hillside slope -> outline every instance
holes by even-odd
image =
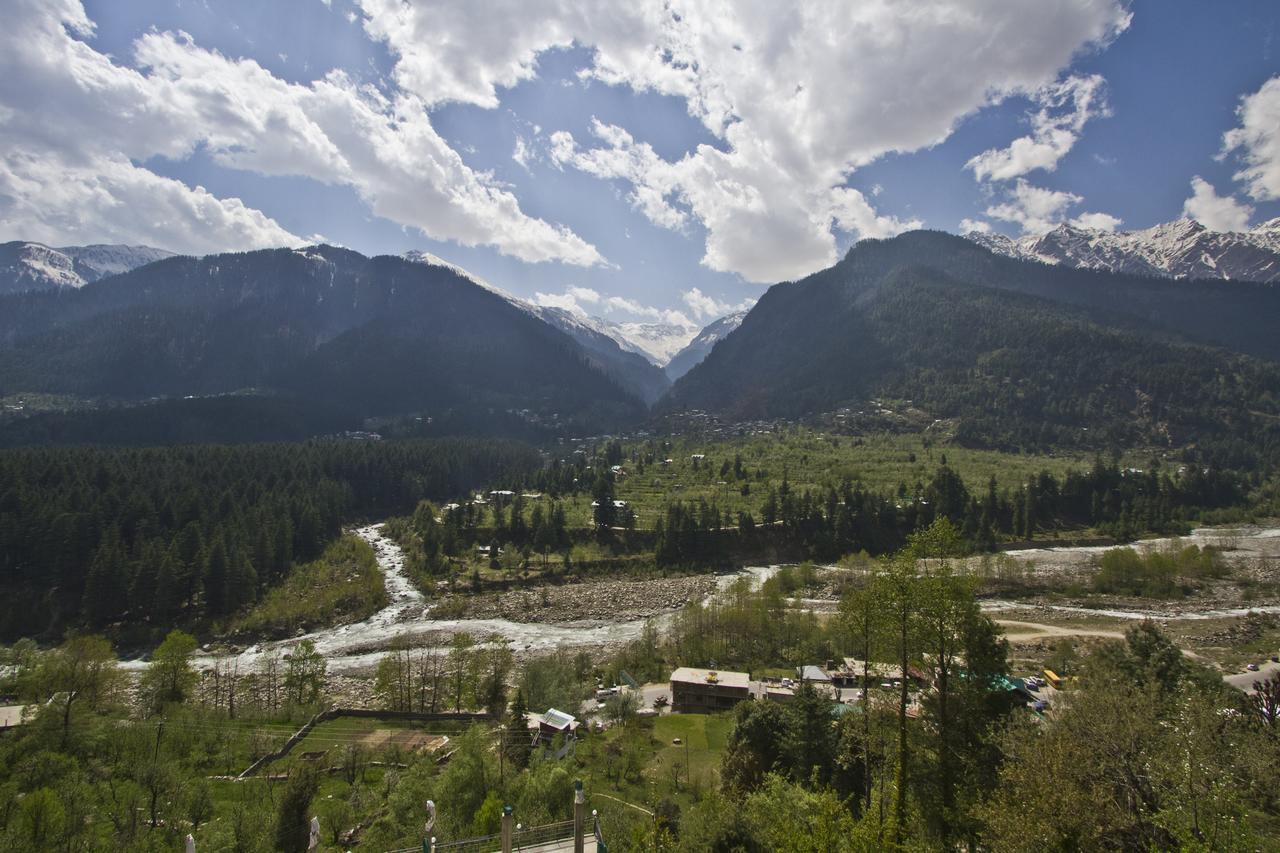
[[[1241,351],[1274,356],[1278,344],[1251,310],[1268,319],[1280,315],[1280,292],[1260,285],[1241,285],[1240,302],[1220,297],[1222,284],[1159,282],[1169,299],[1154,299],[1151,280],[1055,268],[997,257],[957,237],[918,231],[889,241],[865,241],[834,267],[797,282],[772,287],[736,330],[672,388],[661,408],[702,408],[738,417],[796,416],[884,398],[908,402],[932,418],[955,419],[958,438],[978,445],[1013,446],[1210,443],[1223,452],[1234,442],[1280,436],[1280,364],[1192,342],[1212,339],[1234,323],[1229,342]]]
[[[593,366],[584,350],[566,335],[450,269],[388,257],[369,258],[330,246],[189,258],[172,258],[72,291],[21,294],[0,298],[0,389],[53,392],[128,400],[209,395],[254,388],[332,403],[361,416],[501,410],[526,410],[544,418],[616,421],[637,417],[642,404]]]

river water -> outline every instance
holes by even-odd
[[[405,574],[405,557],[399,545],[383,535],[383,525],[377,524],[356,529],[354,533],[371,545],[383,571],[390,604],[360,622],[326,628],[285,640],[257,643],[237,653],[225,655],[198,654],[193,659],[196,666],[212,666],[215,661],[238,664],[241,672],[252,669],[265,654],[287,651],[304,640],[311,640],[327,661],[329,672],[363,671],[375,665],[397,637],[410,637],[416,646],[447,648],[449,637],[465,632],[479,639],[496,635],[508,640],[516,653],[537,653],[562,648],[615,646],[639,638],[647,620],[639,619],[603,624],[596,622],[573,624],[522,623],[504,619],[438,619],[431,617],[431,607]],[[756,588],[779,570],[780,566],[748,567],[738,573],[722,575],[717,588],[725,589],[740,577],[749,577]],[[122,662],[124,667],[137,670],[146,666],[144,660]],[[660,630],[673,616],[669,614],[654,619]]]
[[[337,673],[366,670],[375,665],[396,637],[411,637],[416,646],[447,647],[450,636],[466,632],[480,639],[496,635],[508,640],[516,653],[537,653],[555,649],[614,646],[639,638],[647,620],[637,619],[602,624],[597,622],[570,624],[525,623],[502,619],[437,619],[432,617],[430,605],[405,575],[405,557],[400,547],[384,535],[381,523],[358,528],[353,532],[372,546],[383,571],[390,602],[384,609],[359,622],[322,629],[286,640],[258,643],[233,655],[198,654],[194,662],[199,666],[211,666],[215,660],[238,663],[241,672],[253,668],[266,653],[285,652],[304,639],[310,639],[328,662],[329,671]],[[1231,544],[1238,554],[1280,555],[1280,528],[1200,528],[1178,541],[1188,544]],[[1280,606],[1191,612],[1110,610],[1061,605],[1049,608],[1084,615],[1110,616],[1118,618],[1203,619],[1242,615],[1248,612],[1280,612]],[[1014,550],[1006,553],[1020,560],[1089,561],[1108,549],[1102,546]],[[740,577],[748,576],[756,587],[777,572],[780,566],[760,566],[721,576],[717,587],[724,590]],[[1033,607],[1013,601],[987,600],[981,606],[992,611]],[[670,622],[672,613],[653,619],[660,631]],[[1141,544],[1159,548],[1175,540],[1146,540]],[[144,660],[124,661],[125,668],[138,669],[146,666]]]

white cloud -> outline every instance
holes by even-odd
[[[922,228],[923,222],[917,219],[903,221],[894,217],[881,215],[876,212],[860,191],[849,188],[835,188],[830,191],[831,205],[831,213],[835,226],[843,231],[853,233],[862,238],[885,238],[894,236],[904,231]]]
[[[1124,222],[1120,218],[1101,212],[1083,213],[1071,220],[1071,224],[1077,227],[1108,232],[1113,232]]]
[[[1032,135],[1016,138],[1007,148],[987,150],[969,160],[965,167],[972,170],[977,180],[1007,180],[1025,175],[1037,169],[1053,171],[1062,157],[1073,147],[1086,122],[1095,116],[1109,114],[1104,97],[1104,79],[1097,74],[1086,77],[1071,76],[1062,81],[1040,88],[1032,97],[1042,108],[1030,117]]]
[[[736,304],[717,300],[713,297],[703,293],[699,288],[695,287],[682,293],[682,299],[688,307],[693,317],[700,322],[710,319],[718,318],[731,313],[748,309],[754,305],[756,300],[750,297]]]
[[[644,142],[601,134],[600,153],[580,150],[567,133],[552,136],[552,157],[591,173],[632,183],[632,203],[661,227],[679,227],[689,218],[705,227],[704,265],[762,282],[797,277],[836,260],[835,227],[882,234],[907,225],[874,213],[861,195],[845,187],[850,172],[890,152],[907,152],[937,144],[968,114],[1013,94],[1036,92],[1055,79],[1080,48],[1105,43],[1128,25],[1129,14],[1120,0],[1042,0],[1036,3],[994,3],[987,0],[923,0],[915,3],[689,2],[619,4],[598,0],[443,0],[429,4],[395,0],[361,0],[368,33],[385,41],[396,59],[395,81],[428,104],[457,101],[491,107],[498,103],[498,89],[535,77],[540,51],[576,43],[595,50],[585,78],[682,97],[692,115],[718,138],[673,162],[663,161]],[[494,20],[519,20],[519,27],[494,27]]]
[[[978,233],[984,234],[992,232],[992,225],[984,220],[965,218],[959,223],[959,230],[961,234]]]
[[[602,298],[601,294],[593,289],[579,286],[569,286],[566,291],[578,301],[590,304],[598,304]]]
[[[624,297],[613,296],[605,300],[605,308],[611,313],[622,313],[644,318],[652,321],[685,327],[696,327],[695,323],[686,315],[680,311],[672,309],[663,309],[644,305],[636,300]]]
[[[609,146],[586,150],[580,149],[569,132],[558,131],[551,136],[551,158],[557,166],[569,165],[602,179],[623,179],[634,187],[628,197],[629,202],[657,226],[674,230],[681,228],[686,223],[686,214],[670,203],[669,197],[679,192],[679,181],[676,168],[660,158],[648,144],[635,142],[630,134],[618,126],[604,124],[593,117],[592,133]]]
[[[697,324],[681,311],[650,306],[630,298],[619,296],[605,297],[594,289],[578,286],[569,286],[561,293],[536,292],[532,301],[539,306],[562,309],[580,318],[588,318],[591,314],[584,305],[590,305],[595,310],[610,314],[621,314],[655,323],[668,324],[693,330],[699,328]],[[644,323],[621,323],[623,327],[640,328]],[[755,300],[748,300],[752,305]]]
[[[1280,75],[1267,81],[1257,92],[1242,98],[1237,114],[1241,124],[1224,135],[1224,154],[1238,150],[1247,166],[1234,175],[1235,179],[1246,183],[1246,191],[1253,200],[1264,201],[1280,199]]]
[[[162,242],[177,250],[233,249],[298,240],[270,219],[235,200],[217,200],[201,189],[191,190],[132,164],[157,156],[181,160],[201,146],[218,165],[270,175],[297,175],[354,188],[374,213],[435,238],[491,247],[527,262],[556,260],[585,266],[604,263],[596,249],[566,228],[524,215],[514,194],[486,174],[473,171],[433,129],[422,98],[410,93],[385,93],[335,72],[305,86],[279,79],[251,59],[234,60],[195,45],[187,34],[148,32],[133,45],[138,70],[124,67],[72,35],[91,33],[93,26],[77,0],[15,0],[0,38],[0,108],[7,117],[0,129],[7,173],[0,178],[16,197],[0,215],[14,237],[59,230],[61,240],[104,239],[122,232],[118,218],[135,223],[131,242]],[[64,167],[69,185],[56,198],[41,199],[29,174],[47,174]],[[81,212],[57,207],[57,198],[92,198]],[[128,191],[141,184],[164,189],[154,195]]]
[[[1084,201],[1080,196],[1070,192],[1037,187],[1020,178],[1002,203],[990,206],[984,211],[988,217],[1016,224],[1020,227],[1023,234],[1042,234],[1051,230],[1067,220],[1066,211]],[[1106,213],[1086,212],[1069,221],[1077,227],[1114,230],[1122,221]],[[975,224],[972,220],[964,220],[961,224],[962,229]]]
[[[523,136],[517,135],[516,138],[512,158],[515,162],[527,171],[530,169],[529,164],[533,156],[528,144]]]
[[[570,291],[560,294],[553,294],[541,292],[536,292],[533,300],[535,304],[544,307],[558,308],[569,312],[579,317],[587,317],[587,311],[580,306],[576,297]]]
[[[1246,229],[1253,212],[1253,207],[1238,201],[1232,196],[1218,196],[1214,187],[1198,175],[1191,180],[1192,196],[1184,202],[1183,211],[1184,215],[1197,220],[1208,229],[1216,231],[1241,231]]]
[[[1019,225],[1024,233],[1038,234],[1049,231],[1062,221],[1066,210],[1082,201],[1081,197],[1069,192],[1051,190],[1034,186],[1019,178],[1009,199],[1001,204],[990,206],[985,211],[987,216]]]

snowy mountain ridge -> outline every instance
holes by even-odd
[[[723,339],[740,326],[742,322],[749,312],[745,309],[717,319],[703,329],[665,365],[665,370],[669,378],[674,382],[706,358],[717,342]]]
[[[965,235],[968,239],[997,253],[1016,258],[1072,267],[1167,278],[1206,278],[1266,282],[1280,281],[1280,217],[1263,223],[1247,231],[1223,232],[1211,231],[1195,220],[1183,219],[1136,231],[1112,232],[1063,224],[1042,235],[1029,235],[1015,239],[1000,234],[973,232]]]
[[[431,253],[414,250],[401,255],[407,260],[427,265],[444,267],[482,287],[496,293],[516,306],[570,335],[581,343],[583,337],[601,335],[613,340],[621,350],[641,356],[660,369],[699,332],[697,327],[663,323],[618,323],[601,317],[577,314],[561,308],[539,305],[511,294],[463,268]]]
[[[49,290],[69,287],[74,288],[172,256],[171,252],[151,247],[101,244],[82,246],[54,247],[31,241],[14,241],[0,244],[0,293],[13,293],[31,290]]]

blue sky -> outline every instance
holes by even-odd
[[[14,0],[0,58],[0,239],[131,242],[196,253],[325,240],[371,254],[423,249],[453,261],[517,295],[620,321],[701,324],[758,296],[767,284],[822,268],[862,237],[883,237],[911,227],[1033,233],[1065,221],[1129,231],[1191,214],[1218,230],[1247,227],[1280,215],[1280,6],[1267,0],[1215,4],[1185,0],[1096,0],[863,2],[846,4],[643,4],[585,0],[444,0],[403,5],[397,0],[188,0],[124,3],[111,0]]]

